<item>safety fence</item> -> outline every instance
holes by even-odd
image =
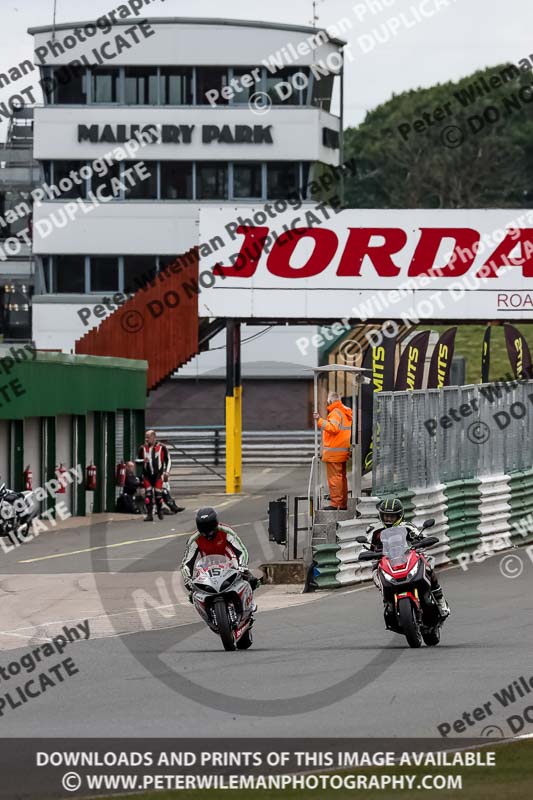
[[[355,537],[365,534],[368,524],[378,522],[376,506],[381,497],[393,494],[400,497],[405,507],[405,519],[418,526],[430,516],[436,520],[430,534],[439,537],[439,543],[428,552],[438,565],[461,561],[470,555],[480,560],[507,547],[532,542],[533,536],[533,381],[510,384],[498,384],[398,393],[375,394],[373,496],[360,499],[356,518],[337,523],[333,541],[313,546],[314,581],[319,588],[332,588],[369,580],[372,568],[357,559],[362,547]]]
[[[533,440],[533,380],[474,385],[420,391],[375,393],[374,397],[373,468],[373,486],[375,494],[405,490],[411,487],[428,487],[460,480],[468,480],[485,475],[504,474],[528,469],[533,465],[531,447]]]

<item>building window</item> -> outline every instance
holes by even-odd
[[[307,86],[309,82],[309,70],[306,68],[285,68],[278,71],[274,74],[267,73],[266,90],[272,101],[273,105],[301,105],[305,104],[307,95]]]
[[[132,200],[158,199],[158,182],[157,177],[158,165],[158,161],[142,161],[143,166],[142,173],[150,172],[149,176],[143,179],[139,176],[139,172],[134,172],[133,167],[142,162],[130,162],[126,161],[124,164],[124,171],[131,169],[130,175],[129,179],[124,178],[125,192],[125,199]],[[133,185],[129,185],[130,180]]]
[[[125,103],[133,105],[157,105],[159,101],[158,94],[158,71],[156,67],[125,67]]]
[[[92,73],[92,102],[98,104],[111,103],[115,103],[119,102],[119,88],[120,70],[117,68],[93,68]]]
[[[249,68],[235,68],[233,71],[233,77],[238,82],[236,87],[232,87],[235,93],[230,102],[234,104],[247,104],[252,96],[258,92],[262,91],[262,77],[261,79],[262,68],[247,67]],[[252,82],[250,86],[243,86],[242,79],[246,76],[250,76]],[[240,90],[237,90],[237,85]]]
[[[160,272],[164,272],[168,271],[166,274],[170,273],[175,274],[179,274],[192,263],[194,262],[194,256],[190,256],[186,258],[180,255],[159,256],[159,268]]]
[[[114,161],[108,168],[107,173],[103,176],[93,173],[91,180],[91,186],[92,192],[99,196],[97,192],[100,191],[103,198],[107,198],[112,197],[116,198],[120,196],[120,189],[117,183],[112,184],[112,179],[120,180],[120,164]]]
[[[227,164],[223,163],[206,163],[197,164],[197,199],[202,200],[223,200],[228,198],[228,173]]]
[[[52,96],[54,104],[87,104],[87,83],[86,70],[81,68],[77,70],[73,68],[63,67],[50,68],[50,69],[43,82],[43,92],[47,102],[52,102]]]
[[[193,162],[170,162],[161,162],[161,198],[177,200],[193,199]]]
[[[90,260],[90,292],[99,292],[118,291],[119,287],[119,280],[118,257],[113,257],[92,256]]]
[[[311,181],[310,173],[311,173],[311,162],[302,162],[302,176],[301,187],[300,187],[303,200],[304,199],[308,199],[310,196],[310,187],[309,185]]]
[[[330,74],[323,77],[319,80],[315,78],[313,81],[312,94],[312,105],[319,107],[325,111],[330,113],[332,96],[334,88],[335,75]]]
[[[79,177],[80,169],[85,165],[85,161],[63,161],[59,160],[53,162],[53,174],[50,179],[52,183],[61,190],[61,198],[86,198],[86,180]],[[75,180],[70,176],[73,172]],[[80,181],[79,185],[76,181]]]
[[[284,199],[293,195],[299,188],[300,183],[299,176],[299,163],[289,162],[272,162],[267,165],[267,195],[268,199]]]
[[[261,198],[263,193],[262,188],[262,165],[259,163],[235,163],[233,169],[233,198]]]
[[[160,80],[161,90],[161,105],[193,105],[192,80],[192,68],[166,67],[161,69],[161,76]]]
[[[199,105],[211,105],[214,101],[218,105],[225,105],[229,101],[221,96],[222,91],[228,84],[228,68],[204,67],[196,68],[196,103]],[[219,93],[216,96],[207,94],[215,90]]]
[[[63,255],[54,257],[55,275],[55,292],[60,293],[81,294],[85,293],[85,257],[74,255]]]
[[[124,291],[127,293],[133,293],[142,288],[152,281],[157,271],[157,260],[155,256],[124,256]]]

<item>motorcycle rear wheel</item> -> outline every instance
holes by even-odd
[[[223,599],[221,598],[214,601],[214,607],[213,605],[218,632],[222,641],[225,651],[234,651],[236,648],[235,637],[229,618],[226,605]]]
[[[415,615],[415,611],[409,598],[402,598],[399,602],[398,610],[400,625],[410,647],[413,648],[419,648],[422,646],[423,638]]]

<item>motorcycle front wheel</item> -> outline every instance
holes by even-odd
[[[426,645],[427,646],[435,646],[439,644],[440,640],[440,628],[421,634]]]
[[[418,622],[416,618],[415,611],[411,602],[408,598],[403,598],[399,600],[398,611],[400,625],[408,643],[411,648],[420,648],[423,641]]]
[[[214,601],[214,610],[217,628],[225,650],[228,651],[234,651],[236,648],[234,632],[231,626],[225,602],[221,597]]]
[[[249,628],[241,637],[238,641],[236,645],[238,650],[243,650],[247,649],[251,647],[253,643],[252,632]]]

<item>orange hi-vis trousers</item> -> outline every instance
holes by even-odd
[[[347,506],[348,493],[347,472],[347,462],[333,462],[327,461],[326,464],[327,477],[330,494],[330,504],[338,508]]]

